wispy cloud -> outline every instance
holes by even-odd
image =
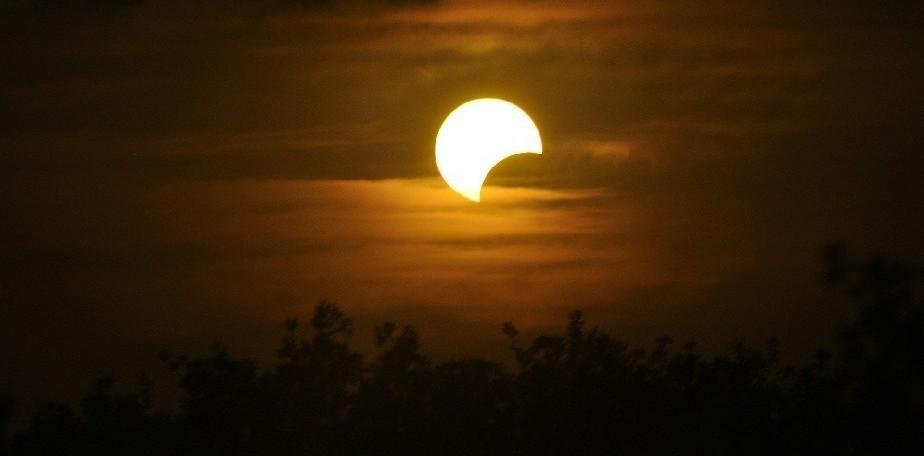
[[[832,240],[922,256],[920,200],[924,64],[920,6],[903,2],[815,5],[798,2],[560,2],[556,1],[336,2],[192,2],[147,0],[123,7],[120,2],[0,2],[0,223],[0,292],[4,301],[21,303],[0,320],[0,347],[34,346],[38,350],[104,353],[94,366],[104,368],[111,351],[206,340],[245,332],[261,347],[283,316],[305,316],[318,298],[338,299],[363,322],[400,318],[434,324],[444,353],[466,353],[456,342],[475,330],[489,341],[499,322],[509,318],[536,329],[557,321],[566,308],[582,307],[627,337],[669,332],[722,342],[733,335],[822,334],[842,313],[815,291],[817,247]],[[433,161],[434,136],[446,114],[465,100],[489,96],[506,98],[523,107],[540,126],[544,155],[511,157],[491,172],[482,205],[470,204],[442,184]],[[819,303],[813,319],[794,318],[803,302]],[[32,366],[50,372],[68,363]]]

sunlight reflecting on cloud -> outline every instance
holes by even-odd
[[[150,197],[149,204],[155,207],[187,194],[186,214],[173,214],[178,225],[159,230],[159,245],[193,245],[214,252],[199,274],[183,274],[182,281],[195,290],[198,281],[234,276],[224,287],[223,299],[237,301],[271,321],[292,312],[310,309],[319,298],[339,299],[348,309],[362,313],[383,314],[396,305],[438,309],[458,319],[495,323],[501,318],[515,318],[525,324],[556,321],[558,312],[538,313],[535,309],[564,305],[578,295],[590,300],[607,282],[604,277],[620,274],[623,285],[641,279],[641,268],[627,268],[629,250],[618,234],[631,226],[624,209],[599,208],[604,192],[593,190],[486,187],[484,204],[474,204],[456,195],[437,178],[370,181],[220,181],[174,186]],[[199,230],[186,231],[190,219],[208,219],[194,224]],[[269,300],[277,304],[253,308]]]

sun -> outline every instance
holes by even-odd
[[[512,103],[495,98],[483,98],[464,103],[451,112],[441,126],[436,138],[436,164],[443,178],[452,189],[471,201],[479,202],[483,183],[492,168],[507,157],[522,153],[542,154],[542,145],[537,127],[530,117],[521,109]]]

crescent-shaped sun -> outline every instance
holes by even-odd
[[[499,99],[485,98],[466,102],[450,113],[441,126],[436,138],[436,164],[443,178],[452,189],[471,201],[479,202],[482,185],[492,168],[507,157],[522,153],[542,154],[542,146],[538,130],[531,118],[521,109],[512,103]]]

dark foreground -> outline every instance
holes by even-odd
[[[164,353],[163,360],[176,370],[184,396],[181,408],[172,413],[151,410],[148,387],[128,396],[114,393],[112,379],[99,380],[76,410],[67,404],[48,405],[25,432],[8,438],[2,454],[185,455],[392,454],[635,454],[639,455],[784,454],[924,454],[924,305],[920,270],[878,259],[856,264],[834,249],[828,253],[829,279],[845,289],[859,310],[859,321],[842,331],[837,351],[819,351],[813,363],[797,369],[780,366],[777,342],[758,349],[735,343],[728,354],[710,359],[699,354],[691,343],[675,349],[666,337],[651,351],[631,348],[595,329],[587,329],[579,312],[571,314],[565,335],[540,337],[528,343],[519,339],[514,325],[503,325],[518,365],[512,372],[488,361],[468,360],[434,364],[421,352],[414,328],[384,324],[374,334],[382,352],[375,361],[365,361],[347,345],[353,326],[334,304],[320,304],[304,338],[296,322],[289,321],[275,368],[260,370],[252,360],[235,358],[219,347],[202,359]],[[8,420],[11,401],[3,403],[0,425]]]

